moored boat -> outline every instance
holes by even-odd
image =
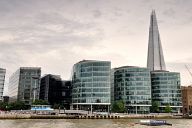
[[[143,125],[155,126],[168,125],[173,125],[171,124],[166,122],[166,120],[140,120],[140,124]]]

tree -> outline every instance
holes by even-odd
[[[6,110],[4,111],[13,110],[24,110],[29,108],[30,107],[24,104],[26,103],[19,101],[14,102],[8,103],[0,102],[0,110]]]
[[[121,113],[125,112],[125,105],[123,101],[124,100],[120,100],[115,102],[114,103],[112,106],[112,111],[115,112]]]
[[[54,109],[58,109],[62,106],[59,104],[55,103],[53,106]]]
[[[33,101],[33,103],[31,104],[36,105],[48,105],[48,102],[45,100],[40,100],[42,99]]]
[[[24,110],[29,108],[29,106],[25,105],[25,103],[20,101],[16,101],[16,102],[9,103],[7,107],[8,110]]]
[[[153,113],[159,113],[159,106],[158,102],[154,101],[156,102],[152,102],[152,107],[151,105],[150,111]]]
[[[2,102],[0,102],[0,110],[7,110],[8,103]]]
[[[171,109],[170,105],[166,105],[165,109],[165,113],[171,113],[172,111],[172,107]]]

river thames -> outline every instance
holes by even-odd
[[[0,128],[131,128],[144,128],[153,127],[157,128],[161,126],[146,126],[138,124],[134,124],[139,122],[139,120],[137,119],[92,119],[94,120],[88,119],[19,119],[17,120],[0,120]],[[160,127],[169,128],[171,127],[176,128],[192,128],[192,120],[188,119],[168,119],[167,122],[173,124],[173,126],[162,126]]]

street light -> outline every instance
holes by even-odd
[[[64,108],[64,114],[65,112],[65,106]]]

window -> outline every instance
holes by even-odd
[[[66,92],[62,92],[62,96],[66,96]]]

